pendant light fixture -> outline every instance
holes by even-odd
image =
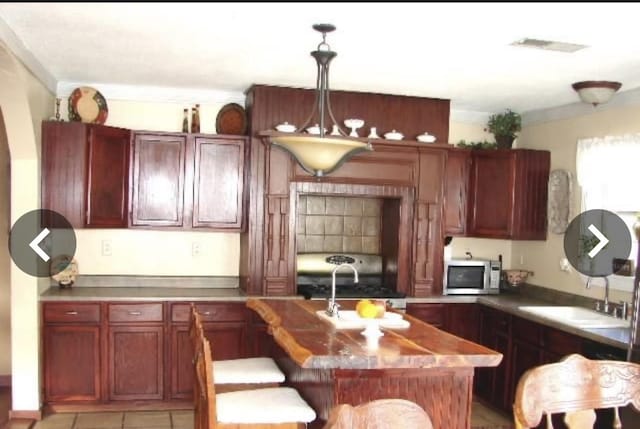
[[[370,143],[347,137],[346,133],[335,118],[331,108],[329,84],[329,66],[332,59],[337,55],[326,42],[326,34],[335,30],[337,28],[330,24],[315,24],[312,28],[322,34],[322,41],[311,54],[317,64],[317,78],[315,94],[315,101],[309,116],[295,134],[271,136],[271,143],[289,152],[303,169],[312,175],[320,177],[330,173],[355,154],[365,151],[372,151],[373,149]],[[319,117],[317,134],[302,134],[318,113]],[[329,118],[340,134],[326,136]]]

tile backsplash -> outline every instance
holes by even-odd
[[[298,253],[325,252],[334,252],[380,254],[382,200],[375,198],[343,197],[308,195],[300,195],[298,205],[296,235]]]

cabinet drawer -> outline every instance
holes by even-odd
[[[407,313],[427,323],[441,328],[444,324],[445,310],[444,304],[412,304],[407,306]]]
[[[573,353],[581,353],[582,349],[582,339],[579,337],[553,328],[547,327],[544,331],[544,347],[547,352],[562,356]]]
[[[203,321],[245,321],[245,303],[196,303],[196,308],[200,315]],[[172,305],[171,312],[171,322],[189,322],[191,307],[191,303],[179,303]]]
[[[100,323],[100,303],[67,303],[63,304],[55,303],[56,304],[44,303],[43,318],[45,323],[64,323],[87,322],[91,322]]]
[[[130,304],[109,304],[109,308],[108,312],[109,318],[109,322],[163,322],[163,307],[162,303],[132,303]]]

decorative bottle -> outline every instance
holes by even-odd
[[[182,132],[184,133],[188,133],[189,131],[189,110],[190,109],[186,108],[184,110],[182,126]]]
[[[193,110],[191,128],[191,132],[194,133],[199,133],[200,131],[200,125],[199,108],[199,104],[196,104]]]

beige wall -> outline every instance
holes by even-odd
[[[10,224],[10,158],[7,137],[2,112],[0,112],[0,244],[0,288],[0,350],[4,351],[0,356],[0,375],[7,375],[11,373],[11,325],[10,302],[11,297],[10,270],[10,257],[7,246],[3,244],[8,243]]]
[[[138,230],[95,230],[85,229],[76,231],[77,237],[77,248],[76,257],[78,261],[80,274],[123,275],[158,275],[163,276],[180,275],[195,276],[214,275],[238,276],[240,233],[189,232]],[[184,108],[192,106],[196,103],[187,104],[181,103],[111,100],[108,93],[102,93],[107,100],[109,112],[105,125],[141,130],[176,132],[181,131]],[[225,103],[203,103],[200,107],[201,132],[215,134],[215,122],[218,111]],[[103,256],[101,251],[104,240],[112,241],[112,256]],[[68,106],[66,96],[61,103],[61,118],[68,120]],[[194,244],[199,245],[200,251],[196,256],[192,251]]]
[[[37,138],[41,120],[52,115],[54,97],[16,59],[4,46],[0,45],[0,102],[11,158],[11,194],[10,211],[12,224],[24,213],[39,208],[39,170]],[[11,296],[11,364],[12,386],[12,409],[17,410],[38,410],[40,406],[39,337],[38,298],[38,286],[39,280],[22,272],[16,265],[10,262]]]
[[[465,252],[470,252],[474,258],[493,259],[497,260],[500,254],[503,258],[503,267],[508,268],[512,267],[511,254],[512,256],[512,242],[508,240],[486,239],[459,237],[454,237],[451,244],[452,249],[451,253],[453,258],[465,258]],[[450,141],[453,145],[461,140],[472,141],[494,141],[493,135],[484,131],[484,125],[480,124],[471,124],[451,121],[450,124]]]
[[[518,140],[518,147],[525,148],[551,150],[551,169],[567,169],[575,176],[575,158],[577,139],[640,132],[640,106],[615,108],[600,111],[596,109],[590,114],[578,117],[530,125],[525,126]],[[517,260],[522,256],[525,262],[522,267],[535,271],[535,276],[531,283],[576,294],[602,299],[603,293],[601,286],[587,290],[584,285],[584,279],[574,271],[570,273],[560,271],[560,259],[564,257],[563,244],[563,235],[549,234],[546,242],[514,242],[512,257]],[[575,184],[572,202],[573,216],[579,214],[579,187]],[[629,301],[631,297],[630,293],[612,291],[611,298],[615,300],[623,299]]]

